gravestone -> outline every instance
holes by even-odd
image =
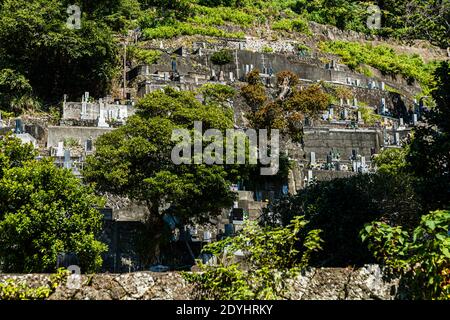
[[[90,138],[86,140],[85,149],[86,152],[92,152],[93,146],[93,140]]]
[[[235,81],[234,77],[234,73],[233,72],[229,72],[229,76],[230,82],[234,82]]]
[[[312,165],[316,165],[316,156],[315,152],[310,152],[310,164]]]
[[[413,115],[413,124],[414,126],[417,125],[418,119],[417,115],[415,112]]]
[[[308,176],[307,180],[308,184],[312,183],[313,179],[313,172],[312,170],[308,170],[308,174],[307,178]]]
[[[212,240],[212,235],[210,231],[204,231],[203,236],[203,241],[206,242],[211,242]]]
[[[82,102],[81,115],[81,119],[84,119],[86,117],[87,113],[87,101],[85,99],[85,95],[83,95],[82,98]]]
[[[58,142],[57,153],[56,151],[56,156],[61,158],[64,157],[64,142]]]
[[[400,144],[400,134],[397,132],[395,132],[394,137],[394,142],[398,147]]]
[[[381,108],[380,112],[381,114],[385,114],[386,112],[386,103],[385,98],[382,98],[381,101]]]
[[[231,216],[233,224],[242,224],[244,221],[244,209],[242,208],[233,208],[232,211]]]
[[[109,124],[107,123],[106,122],[105,114],[105,110],[100,110],[100,115],[98,121],[98,127],[100,127],[109,128]]]
[[[358,111],[357,114],[358,123],[363,123],[364,122],[362,116],[361,111]]]
[[[358,165],[357,161],[352,161],[353,172],[358,172]]]
[[[224,77],[224,72],[221,70],[219,74],[219,81],[222,82],[225,80]]]
[[[173,72],[177,72],[177,62],[174,60],[173,59],[171,63],[172,69]]]
[[[348,116],[348,109],[346,108],[344,108],[343,113],[343,119],[346,120],[347,120]]]
[[[71,160],[71,154],[70,149],[66,149],[64,152],[64,168],[69,169],[71,169],[72,165]]]
[[[399,126],[404,126],[404,122],[403,118],[399,118]]]
[[[15,128],[14,133],[19,134],[24,133],[23,130],[23,123],[21,119],[16,119],[15,122]]]
[[[224,228],[225,230],[224,229],[225,237],[227,237],[232,236],[234,233],[234,225],[232,224],[225,224]]]

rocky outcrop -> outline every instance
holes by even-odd
[[[188,300],[195,299],[192,286],[185,281],[180,273],[164,273],[139,272],[123,274],[98,274],[92,275],[70,276],[67,283],[61,285],[50,295],[49,300]],[[287,298],[297,300],[359,300],[376,299],[389,300],[396,299],[399,280],[395,278],[389,278],[378,265],[369,265],[359,269],[341,268],[312,268],[304,272],[294,280],[289,282],[290,289]],[[18,275],[0,274],[0,284],[8,279],[14,279],[16,283],[25,283],[33,288],[48,284],[49,275],[38,274]]]

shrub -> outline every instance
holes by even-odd
[[[434,211],[427,215],[422,216],[419,226],[411,232],[405,231],[401,226],[393,227],[383,222],[374,222],[365,226],[361,233],[362,240],[368,242],[369,248],[380,261],[404,277],[402,281],[412,290],[413,299],[439,299],[450,300],[450,211]]]
[[[341,56],[341,60],[352,69],[362,72],[366,69],[362,64],[365,64],[375,68],[386,74],[393,75],[401,75],[408,80],[412,81],[416,80],[421,83],[422,87],[426,92],[433,81],[433,72],[437,65],[435,62],[425,63],[420,56],[416,55],[397,54],[391,47],[384,45],[373,46],[370,44],[362,44],[354,42],[338,41],[329,41],[331,42],[322,43],[320,47],[323,51]]]
[[[311,255],[321,249],[320,230],[310,230],[303,239],[303,247],[299,250],[294,247],[299,239],[299,233],[309,223],[302,217],[295,217],[287,227],[262,227],[253,222],[248,222],[240,233],[233,237],[207,245],[203,248],[203,252],[210,254],[217,258],[219,264],[212,266],[199,263],[202,273],[183,273],[184,278],[189,282],[194,284],[197,295],[202,299],[240,300],[245,299],[285,299],[288,289],[288,280],[298,275],[300,271],[308,266]],[[244,256],[242,261],[236,261],[235,255],[237,251],[241,252]]]
[[[233,60],[233,56],[230,50],[223,49],[214,53],[213,54],[210,59],[213,64],[221,66],[231,63]]]

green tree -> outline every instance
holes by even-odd
[[[25,162],[32,160],[37,156],[37,152],[36,152],[31,144],[22,144],[20,140],[13,138],[9,133],[5,136],[0,136],[0,179],[3,175],[3,172],[8,169],[15,167],[22,167]]]
[[[21,101],[26,98],[31,96],[32,88],[27,79],[21,74],[17,74],[14,70],[8,69],[0,70],[0,109],[1,109],[19,114],[23,111]]]
[[[401,170],[404,171],[406,167],[406,159],[405,159],[407,150],[399,148],[390,148],[384,150],[378,155],[375,157],[374,162],[378,169],[378,172],[388,173],[394,175]]]
[[[432,96],[436,103],[436,107],[424,114],[426,121],[426,125],[417,127],[414,131],[413,135],[413,139],[406,157],[408,164],[408,169],[411,170],[418,181],[417,185],[418,193],[421,197],[428,211],[440,209],[446,209],[450,204],[450,105],[450,66],[449,62],[442,62],[435,72],[436,83],[436,87],[432,92]]]
[[[361,243],[359,233],[365,224],[378,219],[391,224],[400,224],[410,229],[415,227],[420,217],[422,204],[415,193],[413,184],[414,180],[408,174],[397,173],[393,175],[384,173],[364,174],[351,177],[318,182],[302,190],[296,195],[283,198],[271,205],[263,214],[262,222],[275,225],[280,221],[283,225],[287,225],[292,218],[298,215],[303,215],[310,222],[305,230],[314,229],[321,229],[324,242],[323,250],[315,256],[312,262],[320,266],[344,267],[350,265],[361,265],[373,262],[373,258],[365,245]]]
[[[361,233],[362,241],[367,241],[370,249],[381,262],[400,274],[405,285],[409,287],[413,298],[420,299],[441,299],[450,300],[450,211],[434,211],[427,215],[422,216],[419,226],[411,232],[406,231],[400,226],[393,227],[381,222],[374,222],[365,226]]]
[[[219,65],[222,70],[222,68],[223,66],[228,64],[232,62],[233,61],[233,57],[231,52],[230,51],[230,50],[223,49],[212,54],[211,58],[210,59],[213,64],[218,65]]]
[[[171,159],[171,152],[177,142],[171,140],[173,130],[182,128],[193,129],[194,121],[202,121],[204,130],[212,128],[223,131],[233,126],[232,118],[217,104],[201,104],[195,97],[194,93],[188,91],[178,92],[171,88],[166,88],[164,92],[155,92],[148,95],[137,104],[137,115],[128,119],[127,124],[112,132],[101,136],[96,142],[96,154],[88,159],[84,175],[86,181],[96,183],[97,190],[128,196],[133,199],[144,201],[149,209],[147,224],[155,244],[162,241],[164,206],[169,204],[173,213],[184,223],[192,221],[207,221],[211,215],[216,215],[232,204],[234,196],[229,187],[239,173],[239,168],[227,167],[220,165],[191,165],[185,164],[175,165]],[[154,252],[148,252],[149,257]]]
[[[0,8],[0,41],[2,45],[0,49],[0,70],[11,69],[17,77],[23,76],[20,80],[22,87],[28,83],[33,89],[33,94],[47,103],[57,103],[65,93],[71,96],[79,96],[88,89],[93,96],[104,96],[108,91],[117,61],[117,49],[111,31],[105,24],[83,18],[80,30],[71,30],[65,25],[68,19],[67,8],[61,1],[50,0],[4,0]]]
[[[103,206],[103,201],[94,195],[92,189],[85,187],[69,170],[56,168],[50,159],[39,161],[30,159],[34,158],[34,154],[28,146],[21,146],[18,140],[8,136],[0,141],[0,160],[2,164],[0,175],[0,265],[3,272],[31,273],[36,272],[52,272],[56,270],[57,254],[64,252],[71,252],[77,254],[83,272],[91,272],[97,270],[102,264],[101,254],[106,251],[106,246],[95,239],[102,226],[102,217],[97,208]]]
[[[204,246],[203,252],[213,255],[217,260],[217,264],[212,266],[200,264],[202,273],[187,273],[183,276],[190,282],[194,284],[200,299],[229,300],[255,299],[260,300],[284,299],[289,291],[288,280],[293,278],[309,265],[310,258],[313,253],[320,250],[322,241],[320,237],[320,230],[310,230],[305,236],[301,250],[296,250],[295,245],[299,240],[299,233],[309,223],[302,216],[294,218],[291,223],[284,228],[262,227],[253,222],[249,222],[236,236]],[[235,255],[238,251],[244,256],[239,262]]]

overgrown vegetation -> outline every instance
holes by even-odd
[[[154,64],[158,62],[162,55],[162,52],[157,50],[153,50],[143,49],[136,46],[130,46],[128,49],[129,58],[130,60],[135,59],[139,63],[149,65]]]
[[[373,46],[370,44],[362,44],[354,42],[338,41],[326,42],[321,44],[321,49],[327,52],[336,54],[341,56],[342,62],[349,66],[349,67],[362,73],[364,65],[368,65],[377,69],[385,74],[394,76],[399,75],[411,82],[417,80],[422,86],[425,95],[429,94],[429,90],[433,87],[433,72],[437,66],[437,62],[425,63],[419,55],[414,55],[398,54],[390,47],[386,45],[381,45]]]
[[[369,242],[369,248],[379,260],[382,263],[402,275],[402,282],[408,287],[412,298],[419,299],[435,299],[450,300],[450,294],[450,212],[441,210],[422,216],[419,226],[409,232],[400,226],[393,227],[383,222],[375,222],[366,225],[361,234],[363,241]]]
[[[56,273],[51,275],[48,281],[47,285],[43,286],[35,287],[31,287],[24,283],[19,283],[12,279],[7,279],[5,283],[0,283],[0,300],[43,300],[49,297],[56,289],[60,285],[66,280],[69,273],[67,269],[58,269]]]
[[[425,113],[426,123],[414,130],[410,143],[405,149],[386,149],[374,159],[378,171],[373,174],[361,174],[353,177],[315,183],[307,187],[296,195],[282,199],[268,208],[263,217],[263,222],[277,225],[279,221],[286,225],[294,216],[303,215],[311,222],[307,228],[322,229],[324,242],[323,249],[311,263],[318,265],[342,266],[351,265],[359,265],[374,261],[373,254],[378,261],[392,269],[396,274],[402,276],[401,285],[416,299],[449,299],[450,234],[450,214],[448,210],[450,206],[449,151],[448,135],[450,131],[449,101],[450,67],[448,62],[442,62],[434,72],[436,87],[431,90],[436,107]],[[361,244],[360,238],[361,234],[366,242]]]
[[[223,32],[222,27],[227,26],[237,27],[245,30],[257,25],[270,24],[274,30],[289,31],[296,31],[308,34],[308,21],[313,21],[323,24],[333,25],[344,30],[352,30],[364,33],[395,37],[403,39],[425,39],[444,48],[449,46],[450,30],[448,23],[448,16],[450,12],[450,5],[449,1],[389,0],[378,3],[370,1],[359,1],[341,0],[337,1],[323,0],[308,1],[304,0],[276,0],[267,1],[259,0],[221,1],[209,0],[187,1],[141,0],[142,8],[152,8],[143,14],[141,20],[141,26],[149,29],[147,35],[153,37],[165,37],[164,32],[169,31],[168,26],[173,25],[174,20],[182,20],[186,24],[176,26],[169,34],[174,36],[183,34],[190,26],[193,35],[197,33],[214,35]],[[381,25],[379,29],[370,29],[367,24],[368,19],[374,14],[368,7],[377,3],[381,10]],[[152,33],[151,29],[158,30]]]
[[[283,71],[277,74],[276,82],[277,86],[276,95],[272,97],[261,81],[259,71],[255,69],[247,75],[247,84],[241,88],[241,93],[247,103],[252,108],[252,113],[247,116],[250,120],[254,128],[277,129],[286,134],[294,141],[298,142],[301,141],[303,129],[303,120],[307,117],[314,119],[318,117],[320,113],[325,110],[331,102],[331,96],[327,94],[320,84],[314,84],[302,90],[298,88],[299,81],[297,75],[289,71]]]
[[[184,276],[187,281],[193,283],[199,299],[228,300],[244,300],[252,299],[263,300],[286,299],[289,289],[289,283],[300,271],[308,266],[312,254],[321,249],[320,230],[309,230],[302,240],[303,247],[298,249],[294,246],[299,240],[299,234],[308,223],[302,216],[293,219],[290,224],[283,228],[262,227],[253,222],[248,222],[237,235],[208,245],[203,248],[204,254],[209,254],[217,260],[217,264],[211,265],[199,263],[202,273],[185,273]],[[242,258],[235,256],[239,254]]]
[[[102,264],[101,254],[108,248],[96,238],[102,227],[102,216],[97,208],[104,206],[103,200],[95,196],[92,189],[82,185],[80,181],[68,170],[57,168],[50,159],[40,161],[34,160],[36,153],[31,145],[22,145],[20,140],[9,135],[0,138],[0,267],[3,272],[31,273],[36,272],[52,272],[56,270],[57,257],[59,253],[70,252],[76,253],[79,259],[81,268],[88,273],[98,270]]]

